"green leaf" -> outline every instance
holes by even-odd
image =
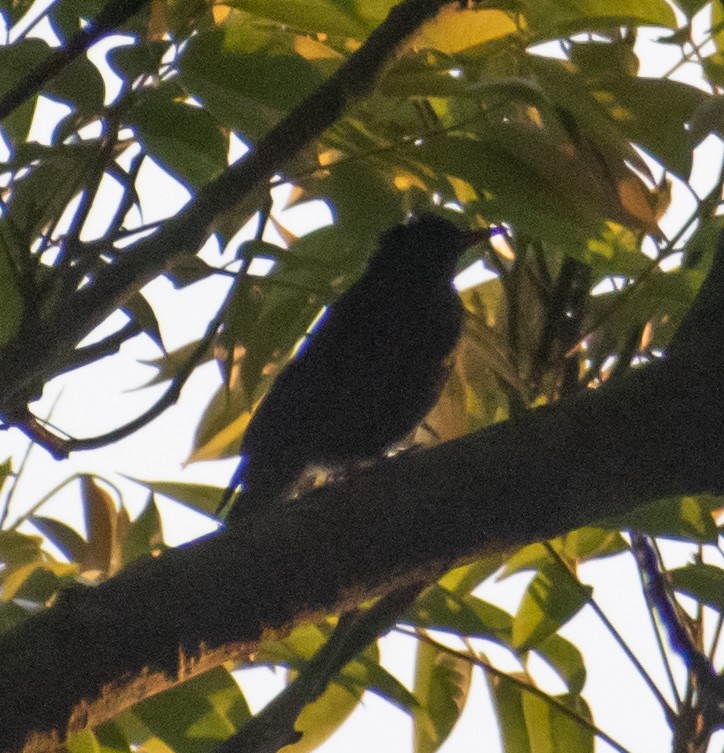
[[[192,38],[180,62],[181,81],[191,93],[199,97],[206,108],[220,124],[237,130],[253,141],[265,133],[308,94],[316,89],[324,77],[311,64],[291,51],[291,39],[285,39],[260,26],[231,21],[222,28],[199,34]]]
[[[101,753],[101,747],[93,731],[89,729],[83,729],[78,732],[70,734],[65,742],[69,753]]]
[[[629,528],[651,536],[660,536],[704,543],[717,543],[718,531],[712,513],[724,505],[721,497],[703,494],[695,497],[690,496],[657,501],[640,506],[623,517],[610,522],[612,527],[620,529]]]
[[[81,478],[81,498],[86,524],[88,539],[85,558],[82,564],[83,568],[89,570],[99,570],[105,574],[113,574],[120,565],[120,544],[117,534],[117,523],[118,513],[110,494],[98,485],[93,477],[84,474]]]
[[[551,557],[550,553],[543,543],[536,543],[525,546],[520,549],[507,559],[502,568],[498,577],[501,580],[519,572],[530,571],[535,571],[551,562]]]
[[[131,522],[126,533],[121,542],[122,552],[122,558],[124,565],[152,552],[156,552],[163,547],[163,536],[161,518],[156,504],[150,494],[149,498],[139,516]]]
[[[12,88],[28,71],[33,69],[49,52],[49,46],[42,39],[27,39],[0,47],[0,93],[4,94]],[[34,113],[37,97],[32,97],[12,113],[2,123],[3,128],[8,134],[14,144],[22,143],[25,139],[30,128]]]
[[[0,464],[0,491],[1,493],[9,477],[14,477],[15,475],[12,470],[12,460],[13,459],[9,458]]]
[[[229,672],[224,667],[218,667],[172,688],[165,692],[142,701],[133,707],[132,713],[141,719],[151,734],[177,753],[209,753],[250,719],[251,713],[239,687]]]
[[[94,732],[98,743],[100,747],[100,753],[131,753],[131,748],[128,743],[119,726],[116,722],[106,722],[95,728]]]
[[[62,522],[46,517],[33,515],[27,520],[37,527],[44,536],[54,545],[72,562],[80,563],[84,562],[87,554],[88,544],[74,529]]]
[[[691,117],[689,136],[690,144],[697,145],[707,136],[711,133],[717,134],[720,138],[724,138],[724,96],[720,95],[706,100],[699,105]]]
[[[34,0],[6,0],[0,7],[3,15],[6,16],[10,26],[12,26],[18,22],[34,4]]]
[[[78,570],[76,564],[56,562],[50,559],[46,559],[18,567],[9,568],[3,571],[3,581],[2,598],[5,602],[15,598],[25,599],[44,604],[59,588],[61,580],[77,574]]]
[[[317,298],[304,290],[276,283],[280,276],[276,274],[256,282],[243,280],[233,298],[227,317],[227,336],[223,340],[229,354],[224,358],[229,386],[222,385],[213,396],[197,427],[189,462],[229,456],[237,454],[240,440],[248,424],[252,408],[265,393],[272,381],[269,375],[285,363],[293,347],[303,336],[322,306]]]
[[[510,36],[520,37],[520,28],[512,16],[503,10],[493,9],[463,9],[453,13],[441,13],[434,19],[424,24],[414,36],[412,43],[417,50],[434,49],[450,55],[456,55],[467,51],[471,56],[479,53],[485,44]]]
[[[338,0],[276,0],[273,4],[263,0],[230,0],[229,5],[252,14],[298,30],[316,34],[328,34],[345,37],[352,37],[362,41],[372,29],[354,12],[357,4]]]
[[[604,42],[591,41],[570,43],[568,58],[578,70],[587,75],[595,77],[604,72],[609,76],[636,76],[639,69],[639,59],[631,42],[627,39],[615,39]]]
[[[711,1],[709,0],[676,0],[676,5],[690,18],[694,16],[701,9]]]
[[[559,635],[553,634],[537,645],[535,651],[552,667],[565,683],[570,693],[576,695],[581,692],[586,680],[586,670],[583,657],[577,647],[567,640]]]
[[[605,325],[590,340],[589,357],[598,364],[611,353],[627,354],[629,346],[628,340],[631,336],[641,332],[648,322],[666,320],[666,327],[656,326],[653,347],[664,347],[669,340],[663,338],[675,331],[692,302],[703,279],[703,272],[698,269],[682,269],[670,273],[652,272],[639,284],[620,293],[604,294],[591,298],[584,324],[584,331],[595,321],[605,318]]]
[[[319,698],[304,707],[295,724],[295,729],[303,735],[300,741],[292,745],[284,747],[285,753],[306,753],[315,749],[333,734],[351,714],[359,702],[359,698],[351,694],[347,689],[336,683],[332,683]]]
[[[537,39],[567,36],[577,32],[606,31],[613,27],[649,25],[675,29],[677,25],[674,12],[665,0],[642,0],[632,3],[627,0],[568,0],[564,3],[553,0],[523,0],[521,4],[530,33]]]
[[[326,201],[334,208],[335,224],[332,228],[324,228],[300,239],[290,249],[292,254],[311,258],[319,262],[328,262],[336,268],[349,272],[355,267],[359,270],[374,248],[374,240],[386,229],[404,220],[406,207],[405,198],[394,184],[394,172],[389,165],[371,160],[342,160],[331,165],[326,172],[319,171],[307,178],[301,178],[300,183],[309,199],[319,198]],[[329,234],[329,242],[325,238],[324,230]]]
[[[546,699],[532,693],[522,693],[522,704],[530,742],[530,753],[594,753],[594,734],[592,729],[579,723],[573,718],[550,703]],[[584,719],[590,722],[592,718],[587,704],[579,695],[555,696],[554,698],[562,703]]]
[[[138,139],[150,155],[156,157],[176,175],[194,187],[200,187],[218,175],[225,168],[227,149],[226,140],[218,125],[207,111],[181,102],[168,99],[163,91],[155,91],[147,96],[139,96],[130,111],[128,117],[128,125],[134,128]]]
[[[0,562],[12,566],[23,565],[40,560],[43,557],[41,549],[43,540],[40,536],[23,534],[13,530],[4,530],[0,532]]]
[[[616,555],[629,549],[629,545],[619,532],[604,528],[586,527],[568,533],[554,542],[554,547],[559,541],[561,544],[560,551],[566,561],[584,562],[603,557]]]
[[[704,73],[711,84],[719,86],[724,86],[724,52],[719,51],[703,59],[702,66]]]
[[[592,175],[584,160],[564,155],[562,147],[534,129],[509,125],[477,139],[454,136],[430,137],[412,153],[435,170],[464,180],[474,187],[478,195],[485,197],[483,210],[491,221],[507,221],[537,237],[568,246],[583,243],[589,235],[596,235],[602,230],[604,219],[613,219],[618,207],[607,199],[608,194],[591,179]]]
[[[197,426],[193,440],[192,450],[187,462],[195,462],[203,460],[223,458],[238,455],[240,442],[251,418],[251,405],[245,389],[241,385],[236,385],[233,389],[223,385],[217,389],[203,413]]]
[[[192,356],[199,346],[200,341],[193,341],[157,358],[153,359],[142,360],[141,363],[148,365],[158,370],[158,373],[143,386],[146,387],[162,383],[171,379],[175,378],[181,366]],[[213,358],[212,348],[210,347],[199,360],[198,365],[205,363]]]
[[[160,349],[162,352],[166,353],[162,338],[159,324],[154,311],[142,293],[136,291],[124,304],[121,308],[148,336]]]
[[[379,652],[375,644],[367,647],[358,657],[347,664],[320,697],[305,707],[294,727],[304,734],[299,742],[284,749],[292,753],[305,753],[314,749],[332,734],[351,714],[366,689],[372,690],[407,710],[415,707],[415,700],[403,686],[379,666]],[[300,625],[283,639],[263,642],[259,647],[258,658],[261,663],[282,664],[296,671],[300,669],[314,656],[331,634],[331,626],[325,623]]]
[[[458,595],[467,594],[494,573],[500,567],[505,557],[501,554],[494,554],[476,561],[470,564],[455,568],[444,575],[438,582],[439,586],[448,591]]]
[[[15,192],[10,205],[10,216],[24,238],[31,239],[50,222],[57,219],[94,169],[98,160],[99,142],[92,141],[75,144],[65,144],[51,148],[29,144],[27,149],[17,149],[14,162],[19,167],[20,157],[25,154],[38,162],[29,167],[29,172],[15,182]]]
[[[441,630],[459,635],[489,639],[509,645],[512,633],[512,618],[508,613],[496,606],[469,594],[457,595],[437,585],[426,590],[408,612],[409,619],[413,625],[428,629]]]
[[[584,527],[547,542],[567,563],[579,563],[602,557],[614,555],[629,549],[628,545],[618,531],[606,528]],[[534,571],[551,564],[551,554],[546,544],[538,542],[523,547],[509,557],[504,563],[499,575],[500,580],[519,572]]]
[[[488,682],[500,732],[503,750],[513,753],[532,753],[523,710],[523,697],[526,693],[519,684],[503,676],[486,673],[485,676]],[[512,676],[528,684],[529,680],[526,675],[518,673]]]
[[[214,513],[220,501],[224,489],[219,487],[200,484],[168,481],[148,481],[137,479],[131,479],[148,488],[155,493],[170,497],[174,500],[206,514]]]
[[[61,69],[59,74],[53,77],[47,84],[47,95],[66,103],[84,117],[89,118],[100,113],[103,109],[104,99],[104,82],[99,70],[86,57],[82,56]]]
[[[132,81],[142,74],[148,74],[157,73],[164,55],[168,51],[169,43],[165,41],[155,40],[142,44],[136,39],[136,43],[117,47],[109,51],[108,58],[111,65],[122,78]]]
[[[605,102],[607,111],[630,140],[641,145],[681,178],[687,179],[691,169],[692,157],[691,151],[692,145],[691,136],[685,124],[692,120],[698,108],[713,98],[692,85],[666,79],[640,78],[613,78],[607,77],[593,86],[593,94],[600,101]]]
[[[13,339],[19,330],[24,310],[24,302],[17,268],[11,255],[11,251],[5,243],[4,233],[0,238],[0,346],[4,345]]]
[[[259,663],[281,664],[295,670],[301,669],[314,655],[324,643],[331,633],[331,627],[323,622],[319,624],[308,623],[297,626],[286,636],[280,639],[264,640],[260,643],[257,658]]]
[[[181,257],[173,260],[168,264],[164,274],[171,282],[176,289],[181,288],[207,278],[214,274],[218,273],[218,269],[208,264],[197,256],[185,255]]]
[[[0,46],[0,94],[4,94],[16,84],[43,59],[49,54],[50,48],[46,41],[36,38],[26,38],[13,44]]]
[[[83,21],[87,21],[95,17],[104,6],[103,0],[63,0],[63,2],[53,3],[48,10],[49,17],[53,26],[59,33],[61,37],[70,37],[81,29]]]
[[[542,641],[557,631],[587,603],[593,591],[590,587],[575,583],[572,575],[565,571],[563,565],[554,563],[545,566],[538,572],[527,588],[513,622],[512,643],[519,650],[538,646]]]
[[[414,753],[434,753],[449,735],[462,712],[470,689],[472,670],[472,662],[465,660],[424,641],[418,643],[414,687],[414,693],[422,707],[413,717]]]
[[[704,563],[698,563],[668,571],[669,576],[675,589],[719,611],[724,613],[724,570],[718,567]]]
[[[379,652],[375,646],[370,650],[369,648],[357,656],[354,664],[361,665],[363,671],[359,671],[359,683],[365,690],[376,694],[409,714],[413,714],[420,706],[416,697],[407,689],[403,683],[379,664]]]

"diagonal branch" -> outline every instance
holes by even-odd
[[[82,54],[104,34],[121,25],[147,4],[148,0],[110,0],[89,26],[76,34],[62,47],[48,55],[40,64],[30,71],[14,86],[0,98],[0,122],[31,97],[39,93],[44,85]]]
[[[214,218],[253,196],[259,186],[283,169],[284,165],[342,115],[350,101],[368,94],[390,57],[402,42],[424,22],[435,15],[449,0],[406,0],[392,9],[388,17],[331,77],[269,132],[244,159],[229,168],[199,191],[194,201],[155,234],[128,248],[98,273],[94,282],[59,302],[56,310],[46,317],[44,323],[25,332],[22,341],[10,344],[0,356],[0,413],[12,414],[20,403],[27,402],[38,389],[38,384],[54,375],[69,351],[129,297],[156,276],[177,256],[195,252],[209,234]]]
[[[75,590],[61,598],[57,605],[0,638],[0,750],[16,750],[31,731],[57,734],[102,722],[148,693],[149,672],[157,682],[154,692],[180,677],[227,659],[232,646],[249,654],[264,633],[283,630],[320,612],[353,606],[359,601],[434,577],[453,565],[481,555],[556,536],[568,530],[625,513],[643,502],[683,494],[724,493],[724,395],[720,382],[724,367],[723,343],[706,337],[724,329],[724,294],[724,233],[712,270],[682,328],[686,342],[676,338],[669,359],[631,370],[616,382],[428,450],[407,453],[382,461],[340,483],[323,487],[294,502],[281,501],[248,517],[248,526],[220,532],[134,564],[98,588]]]

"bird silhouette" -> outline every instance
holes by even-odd
[[[461,334],[462,306],[452,284],[457,261],[467,248],[490,235],[489,230],[464,230],[437,215],[426,213],[406,224],[398,225],[384,233],[362,276],[334,302],[296,357],[280,372],[249,423],[240,448],[241,460],[218,509],[224,508],[240,485],[244,485],[227,516],[227,524],[234,525],[246,515],[289,491],[305,469],[311,466],[333,467],[379,456],[418,425],[436,402],[448,373],[447,361]]]

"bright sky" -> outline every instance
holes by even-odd
[[[181,402],[139,433],[104,449],[76,453],[68,460],[57,464],[43,450],[33,449],[12,504],[10,520],[75,471],[93,471],[119,485],[132,514],[139,510],[147,491],[121,477],[168,480],[178,478],[225,485],[236,461],[198,463],[182,470],[199,416],[220,379],[215,364],[207,364],[194,374],[185,387]],[[583,609],[561,633],[584,649],[588,674],[586,695],[594,710],[597,724],[633,753],[660,753],[670,748],[666,725],[656,701],[590,609]],[[75,436],[97,435],[144,411],[166,387],[141,388],[156,373],[141,361],[158,357],[158,349],[143,336],[124,346],[121,355],[53,381],[34,410],[42,417],[55,405],[51,421]],[[581,567],[581,580],[594,585],[597,601],[668,697],[667,685],[642,603],[638,576],[630,557],[621,556]],[[211,280],[177,292],[161,278],[144,289],[154,306],[168,351],[200,337],[229,285],[227,279]],[[394,752],[409,750],[411,725],[406,715],[369,693],[345,726],[320,749],[323,753]],[[487,753],[496,753],[496,726],[482,678],[477,672],[465,715],[441,751],[477,750],[482,742]],[[145,223],[173,215],[189,198],[185,190],[147,160],[139,180]],[[320,202],[282,210],[288,187],[278,187],[274,192],[279,220],[300,235],[332,220],[328,208]],[[213,522],[165,500],[165,532],[168,543],[181,543],[214,528]],[[412,639],[392,634],[381,641],[385,663],[409,686],[412,681],[414,647]],[[282,687],[282,675],[259,669],[242,672],[243,686],[256,709]],[[480,595],[514,613],[529,577],[521,574],[500,583],[486,584]],[[697,154],[692,182],[699,195],[705,194],[712,181],[711,166],[721,163],[721,142],[710,138]],[[676,49],[642,43],[642,75],[659,75],[677,62]],[[78,505],[72,488],[48,501],[42,514],[67,519]],[[684,189],[675,187],[676,213],[665,219],[664,230],[670,234],[690,212],[694,202]],[[0,434],[0,461],[9,454],[21,459],[28,441],[15,430]],[[491,644],[482,644],[487,655],[504,669],[517,669],[509,654]],[[37,119],[36,138],[45,140],[55,105],[48,103]],[[556,677],[541,664],[537,671],[544,688],[556,693],[563,689]],[[664,549],[672,564],[685,561],[690,551],[671,543]],[[676,74],[688,81],[696,80],[697,68],[686,65]],[[218,261],[219,250],[210,242],[203,253],[209,260]],[[457,282],[471,285],[481,270],[479,265]],[[720,733],[709,750],[713,753],[724,748],[724,733]],[[255,221],[239,232],[239,240],[253,236]],[[115,187],[108,180],[106,200],[112,206]],[[281,245],[281,239],[270,229],[264,238]],[[604,743],[597,741],[597,753],[612,750]],[[120,314],[102,328],[116,328]],[[223,254],[226,261],[234,258],[231,247]],[[99,205],[96,220],[102,224],[103,207]],[[109,97],[113,97],[113,84],[109,78]],[[89,238],[99,231],[88,227]]]

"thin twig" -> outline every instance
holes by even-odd
[[[11,503],[13,498],[19,481],[25,468],[31,452],[36,443],[31,439],[20,462],[17,472],[15,473],[12,485],[4,502],[2,513],[0,516],[0,530],[4,527],[8,517]],[[55,409],[63,393],[63,389],[61,389],[54,399],[47,413],[46,420],[50,420]]]
[[[586,601],[598,617],[637,671],[659,703],[669,723],[673,725],[676,719],[676,714],[643,666],[598,604],[581,583],[562,558],[548,542],[542,543],[550,555],[562,568],[568,575],[570,580],[586,597]]]
[[[654,605],[652,602],[649,591],[646,587],[644,576],[640,567],[637,567],[637,571],[647,609],[647,612],[653,632],[655,636],[660,656],[669,682],[670,688],[677,704],[677,708],[681,709],[682,700],[677,687],[660,632],[656,623],[654,616]]]
[[[395,630],[402,634],[410,636],[427,643],[450,655],[468,662],[480,668],[487,674],[513,684],[521,690],[537,697],[593,733],[620,753],[631,753],[629,751],[590,721],[568,707],[563,703],[537,687],[499,669],[477,656],[472,656],[468,653],[459,651],[435,640],[425,633],[400,626]]]
[[[118,441],[137,431],[162,414],[167,408],[176,403],[185,384],[210,346],[226,315],[226,309],[236,288],[235,283],[230,288],[216,315],[209,324],[202,338],[187,360],[182,364],[167,390],[157,402],[141,415],[124,425],[104,434],[93,437],[78,439],[74,438],[63,441],[63,446],[66,452],[83,449],[92,449]]]

